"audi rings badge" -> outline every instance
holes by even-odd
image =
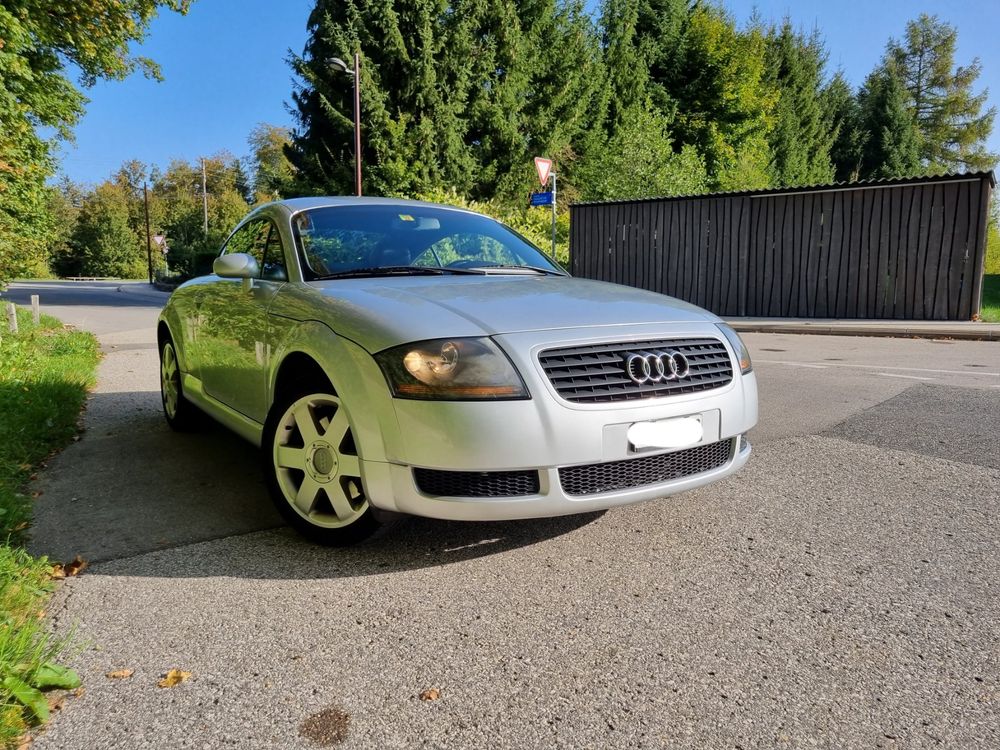
[[[631,380],[637,384],[657,383],[673,381],[686,377],[690,372],[690,365],[688,359],[682,354],[673,350],[663,351],[644,352],[630,354],[624,359],[626,372]]]

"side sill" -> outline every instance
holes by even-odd
[[[184,397],[194,404],[201,410],[230,430],[258,447],[261,445],[263,427],[253,420],[233,410],[205,393],[201,380],[188,373],[182,373],[182,389]]]

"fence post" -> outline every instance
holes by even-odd
[[[18,334],[18,325],[15,303],[7,303],[7,315],[9,328],[12,334]]]
[[[33,322],[36,327],[40,324],[40,312],[39,295],[31,295],[32,315]]]

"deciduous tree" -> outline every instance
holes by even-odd
[[[88,0],[84,2],[51,2],[47,0],[19,0],[0,4],[0,230],[0,280],[27,271],[43,256],[52,224],[46,210],[48,194],[44,184],[55,168],[51,152],[52,139],[42,129],[53,131],[56,139],[68,137],[84,108],[85,98],[67,76],[67,65],[78,69],[83,85],[89,86],[99,79],[122,79],[137,69],[154,78],[160,74],[154,62],[131,54],[130,44],[142,41],[149,23],[161,7],[184,12],[189,0]]]

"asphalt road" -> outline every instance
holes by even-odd
[[[61,586],[49,613],[58,634],[74,633],[81,650],[70,660],[85,678],[86,691],[68,700],[33,748],[242,747],[246,748],[809,747],[1000,747],[1000,343],[748,334],[761,390],[761,423],[752,435],[756,452],[745,470],[722,483],[674,498],[596,515],[504,524],[462,524],[407,518],[363,546],[341,551],[312,547],[281,526],[265,495],[255,451],[220,429],[189,437],[170,433],[159,414],[154,323],[162,297],[84,283],[39,286],[43,308],[98,333],[107,354],[85,416],[86,433],[41,473],[33,549],[63,560],[82,553],[93,565]],[[190,680],[170,690],[155,685],[171,667],[193,672]],[[30,285],[17,285],[5,298],[27,299]],[[104,677],[116,669],[135,670],[127,680]],[[440,690],[437,701],[418,698],[429,687]]]

